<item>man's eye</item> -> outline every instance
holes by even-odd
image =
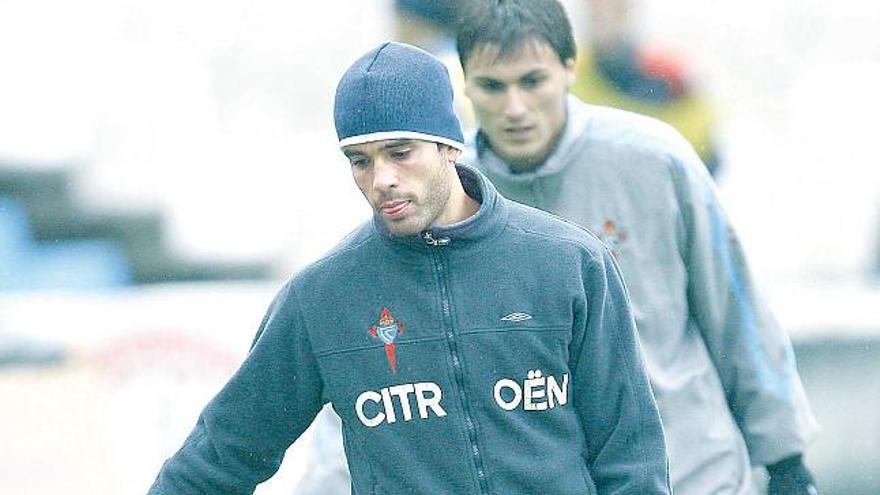
[[[362,158],[352,158],[354,159],[350,159],[350,163],[353,168],[362,169],[367,167],[369,163],[370,162],[366,159]]]
[[[395,150],[390,153],[391,158],[397,161],[404,160],[411,156],[412,149],[403,149],[401,150]]]
[[[489,80],[487,81],[481,81],[479,84],[480,88],[487,92],[492,92],[492,93],[504,91],[504,85],[497,81],[493,81]]]
[[[521,86],[525,89],[533,89],[541,85],[545,78],[539,77],[530,77],[524,78],[521,82]]]

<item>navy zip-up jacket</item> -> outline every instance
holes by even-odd
[[[248,494],[277,470],[286,449],[308,427],[325,402],[330,402],[341,419],[354,494],[463,494],[498,495],[669,494],[664,434],[642,361],[628,297],[616,264],[608,249],[587,231],[538,210],[506,200],[475,169],[457,167],[467,194],[481,203],[478,213],[463,222],[406,237],[391,237],[379,218],[364,224],[325,257],[302,270],[283,287],[264,318],[252,349],[239,370],[203,411],[196,426],[180,450],[164,464],[150,494]]]

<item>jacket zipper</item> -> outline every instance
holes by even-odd
[[[431,255],[439,281],[443,319],[443,332],[450,351],[456,384],[459,391],[459,399],[461,403],[471,454],[475,465],[481,493],[488,495],[489,491],[481,452],[477,443],[476,430],[470,410],[465,387],[464,373],[459,354],[456,336],[451,313],[451,301],[448,288],[447,272],[442,253],[439,249],[431,249]],[[428,245],[438,248],[449,244],[450,238],[434,238],[431,232],[427,231],[423,234],[423,238]]]

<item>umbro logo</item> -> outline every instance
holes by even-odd
[[[501,318],[501,321],[514,322],[519,322],[529,320],[533,317],[529,314],[521,312],[516,312],[507,315]]]

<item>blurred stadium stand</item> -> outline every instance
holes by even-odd
[[[261,280],[271,275],[269,263],[244,263],[191,261],[168,249],[164,240],[162,214],[157,211],[123,212],[90,212],[80,207],[71,197],[70,184],[74,172],[65,167],[48,169],[10,166],[0,163],[0,290],[19,290],[57,288],[81,289],[182,281],[238,280]]]

